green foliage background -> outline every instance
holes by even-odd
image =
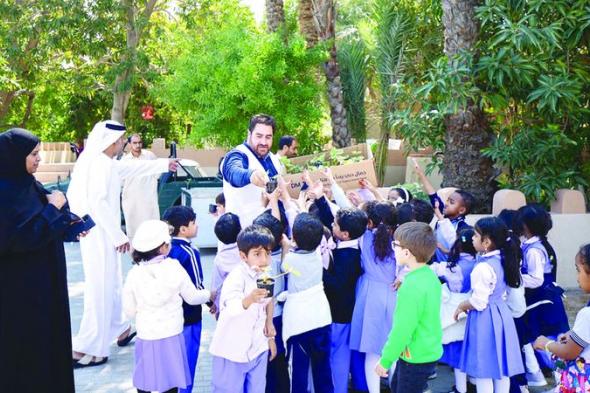
[[[185,29],[175,34],[174,51],[175,58],[170,59],[169,71],[153,89],[152,96],[172,108],[187,122],[193,124],[189,140],[196,145],[215,145],[231,148],[245,139],[249,117],[257,113],[271,113],[277,121],[278,135],[294,135],[298,137],[303,154],[319,150],[326,138],[322,138],[320,131],[324,115],[321,99],[323,91],[316,76],[317,66],[325,59],[326,53],[321,47],[306,51],[305,40],[294,31],[289,31],[286,44],[281,33],[269,34],[257,27],[251,14],[246,10],[230,1],[221,1],[214,7],[217,12],[214,18],[197,19],[198,29]]]

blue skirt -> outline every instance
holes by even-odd
[[[439,362],[444,363],[448,365],[453,368],[459,368],[459,366],[463,341],[455,341],[447,344],[443,344],[443,354],[439,361]]]
[[[525,295],[527,306],[536,305],[534,308],[528,309],[524,315],[516,320],[519,329],[522,333],[521,342],[522,345],[533,342],[539,335],[552,336],[557,336],[562,333],[569,331],[569,324],[562,297],[564,290],[546,279],[543,286],[533,289],[525,288]]]
[[[171,337],[155,340],[149,340],[137,339],[135,345],[135,368],[133,376],[133,385],[138,389],[148,391],[157,391],[161,392],[169,390],[176,387],[185,388],[191,383],[184,339],[182,333]]]
[[[459,368],[467,374],[476,378],[499,379],[525,373],[516,329],[513,318],[507,306],[503,301],[489,303],[487,307],[481,311],[472,310],[468,314],[465,333],[459,364]]]

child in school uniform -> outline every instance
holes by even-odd
[[[356,208],[348,208],[338,210],[333,220],[332,229],[333,236],[336,241],[335,249],[332,250],[332,260],[328,269],[323,270],[323,279],[326,295],[330,304],[332,319],[331,352],[331,362],[335,393],[347,393],[349,376],[351,369],[350,330],[355,300],[356,286],[358,279],[362,273],[360,261],[360,249],[358,240],[366,230],[368,220],[365,212]]]
[[[456,235],[457,231],[469,225],[465,221],[466,214],[469,214],[475,202],[475,198],[469,192],[462,190],[457,190],[448,197],[447,201],[443,201],[438,195],[422,169],[415,160],[414,163],[414,169],[430,199],[437,221],[435,225],[435,231],[438,246],[433,261],[447,261],[449,252],[456,239]]]
[[[543,350],[555,357],[558,375],[556,392],[567,393],[590,392],[590,303],[578,312],[572,329],[555,340],[540,335],[534,342],[534,349]],[[583,292],[590,293],[590,243],[581,247],[575,258],[575,265],[578,283]]]
[[[312,378],[315,393],[334,393],[330,360],[331,330],[331,317],[329,304],[324,291],[322,280],[323,265],[319,247],[321,241],[324,234],[324,227],[319,219],[308,213],[300,213],[295,219],[292,232],[296,248],[285,256],[282,266],[282,270],[289,273],[287,277],[288,288],[287,295],[283,310],[283,340],[288,348],[299,348],[298,353],[304,357],[293,358],[291,392],[307,392],[309,363],[311,364]]]
[[[211,285],[211,290],[220,295],[223,283],[228,274],[236,267],[240,265],[241,261],[237,243],[237,237],[241,230],[241,224],[238,216],[232,213],[224,213],[217,220],[214,227],[214,232],[220,243],[217,253],[214,259],[214,268]],[[217,319],[219,315],[219,298],[216,296],[212,310]]]
[[[375,374],[381,377],[387,377],[389,368],[397,361],[397,365],[391,383],[391,393],[421,393],[426,389],[428,377],[433,373],[437,361],[442,354],[442,346],[441,342],[442,332],[440,318],[441,285],[435,274],[426,264],[432,256],[436,247],[436,241],[432,230],[428,224],[411,222],[401,225],[395,232],[394,246],[396,262],[408,268],[408,272],[398,291],[397,302],[393,327],[389,333],[387,341],[382,349],[381,356],[375,367]]]
[[[476,253],[472,240],[474,232],[473,228],[469,227],[458,231],[457,238],[449,254],[449,260],[446,262],[432,263],[431,268],[443,282],[443,301],[441,309],[441,321],[443,325],[443,354],[439,362],[445,363],[454,369],[455,380],[454,393],[467,393],[467,377],[459,368],[459,362],[465,328],[465,320],[454,321],[453,314],[457,305],[462,301],[468,298],[471,290],[471,283],[470,276],[474,266]]]
[[[148,220],[141,224],[132,241],[134,266],[128,274],[123,290],[123,310],[129,318],[135,317],[138,337],[135,348],[135,368],[132,382],[139,392],[155,391],[168,393],[177,392],[179,388],[184,389],[192,384],[192,374],[189,369],[183,331],[183,301],[191,305],[199,305],[210,301],[211,294],[208,290],[196,288],[191,278],[177,260],[167,257],[170,250],[169,226],[164,222],[157,220]]]
[[[290,393],[290,381],[286,356],[286,351],[282,341],[282,315],[283,307],[282,303],[275,301],[273,312],[273,324],[275,328],[276,334],[275,342],[277,347],[277,353],[274,359],[268,364],[266,390],[267,393]],[[285,290],[285,280],[284,276],[279,276],[281,272],[281,265],[283,257],[282,247],[284,226],[279,219],[272,215],[270,211],[266,211],[255,219],[252,223],[266,228],[272,233],[274,241],[274,246],[271,253],[271,260],[269,274],[274,277],[273,297],[273,301]]]
[[[541,335],[554,337],[569,330],[568,320],[562,298],[563,290],[555,285],[557,260],[555,252],[547,239],[547,235],[552,226],[551,216],[541,204],[529,204],[519,209],[515,218],[515,230],[523,239],[521,246],[523,261],[521,271],[525,289],[525,295],[527,310],[523,317],[518,319],[516,323],[522,325],[520,330],[524,332],[523,343],[527,373],[527,381],[530,386],[544,386],[546,382],[536,358],[531,344],[535,338]]]
[[[213,356],[212,393],[264,393],[266,384],[266,371],[268,362],[276,355],[275,330],[272,324],[273,303],[268,290],[257,287],[257,281],[270,264],[270,254],[274,240],[269,230],[258,225],[251,225],[241,231],[237,239],[237,243],[242,263],[228,274],[222,288],[219,301],[220,313],[210,346],[210,352]]]
[[[478,254],[475,266],[471,274],[472,293],[469,299],[459,304],[454,316],[456,320],[464,313],[468,312],[463,344],[458,367],[465,373],[475,379],[478,393],[508,393],[510,388],[510,377],[522,373],[524,369],[520,352],[517,334],[512,314],[504,299],[507,287],[518,288],[521,280],[519,270],[518,245],[512,237],[503,221],[496,217],[486,217],[477,221],[473,238],[473,245]]]
[[[350,345],[351,349],[365,354],[365,374],[369,393],[380,393],[380,379],[373,371],[389,332],[392,326],[396,295],[396,291],[393,285],[396,280],[397,272],[396,263],[392,247],[393,233],[397,225],[395,208],[391,202],[370,202],[365,205],[368,218],[368,227],[364,234],[360,237],[361,265],[363,272],[357,283],[356,298],[351,322]]]
[[[196,288],[200,290],[204,289],[203,280],[203,272],[201,264],[199,251],[193,248],[191,244],[191,239],[197,235],[198,227],[196,221],[196,215],[192,208],[187,206],[173,206],[166,210],[163,216],[163,220],[165,221],[173,228],[171,246],[169,257],[178,260],[188,274]],[[191,305],[185,302],[183,303],[184,319],[184,327],[183,332],[187,354],[188,363],[191,377],[191,382],[185,389],[179,389],[179,393],[192,393],[193,383],[200,345],[202,326],[202,309],[201,305]],[[209,307],[213,304],[209,302]]]

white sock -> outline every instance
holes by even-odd
[[[365,372],[366,380],[369,392],[370,393],[380,393],[380,378],[375,372],[375,367],[380,358],[379,354],[370,353],[366,353],[365,358]]]
[[[494,380],[494,392],[497,393],[509,393],[510,389],[510,378],[508,377],[502,377],[504,378],[498,380]]]
[[[524,345],[523,350],[525,355],[525,359],[526,371],[532,374],[536,373],[540,371],[540,367],[536,357],[531,343]]]
[[[454,369],[455,383],[455,389],[460,393],[466,393],[467,391],[467,374],[459,369]]]
[[[486,379],[478,378],[475,380],[476,390],[477,388],[477,393],[494,393],[494,383],[493,379]]]

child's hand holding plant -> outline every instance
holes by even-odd
[[[260,303],[267,297],[268,293],[269,292],[265,289],[256,288],[248,295],[242,300],[242,304],[244,309],[248,309],[252,304],[256,303]]]

